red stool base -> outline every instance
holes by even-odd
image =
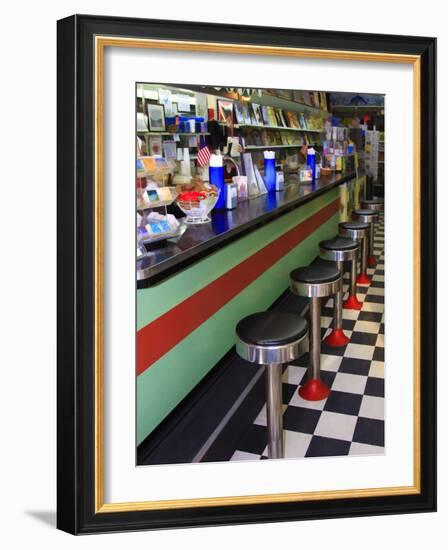
[[[349,295],[347,299],[343,304],[343,308],[345,309],[360,310],[362,309],[362,304],[363,303],[358,300],[356,295]]]
[[[334,347],[339,347],[347,345],[351,340],[344,333],[342,329],[333,329],[331,333],[323,341],[328,345]]]
[[[357,280],[357,284],[365,285],[369,285],[371,283],[371,279],[369,278],[365,272],[362,272],[358,275]]]
[[[330,393],[330,389],[319,379],[312,379],[307,381],[304,385],[300,387],[298,392],[301,397],[306,400],[313,401],[319,401],[327,398]]]
[[[372,255],[373,256],[369,256],[367,260],[367,263],[369,267],[376,267],[377,263],[378,263],[376,257]]]

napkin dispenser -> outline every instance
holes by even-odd
[[[234,183],[226,183],[224,186],[224,208],[228,210],[236,209],[238,202],[238,184],[233,182]]]

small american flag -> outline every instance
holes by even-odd
[[[209,163],[211,155],[208,145],[207,145],[203,136],[201,136],[200,143],[200,147],[197,156],[197,162],[198,166],[203,167],[204,167]]]

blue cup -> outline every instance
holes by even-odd
[[[264,159],[264,180],[268,193],[275,192],[276,188],[276,176],[275,163],[275,159]]]
[[[214,208],[224,208],[225,203],[224,182],[224,167],[215,167],[209,166],[209,175],[210,183],[216,186],[220,190],[220,194],[217,202]]]

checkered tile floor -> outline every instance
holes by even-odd
[[[298,394],[298,387],[306,381],[307,354],[285,368],[283,375],[283,387],[285,451],[285,458],[349,455],[382,454],[384,450],[384,221],[382,216],[375,230],[375,254],[378,260],[377,268],[367,270],[373,281],[370,286],[358,286],[358,299],[364,303],[361,311],[343,310],[343,329],[352,341],[345,347],[333,348],[322,343],[321,354],[321,377],[331,389],[330,397],[320,402],[304,401]],[[255,460],[267,458],[266,404],[264,405],[254,422],[241,437],[231,460]],[[322,308],[322,336],[329,332],[332,322],[332,298]],[[348,287],[348,278],[344,279],[346,291]]]

